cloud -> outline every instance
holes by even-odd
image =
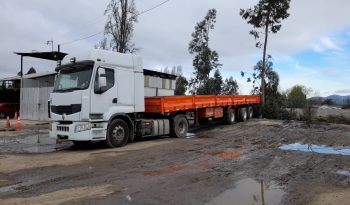
[[[176,65],[182,65],[184,73],[191,74],[193,70],[192,65],[192,57],[188,52],[188,46],[195,24],[203,19],[208,9],[216,8],[218,12],[215,28],[210,34],[210,46],[219,53],[223,71],[228,75],[236,75],[239,71],[253,69],[254,65],[261,55],[261,50],[256,48],[254,38],[248,34],[252,28],[239,15],[239,9],[253,6],[258,0],[250,1],[243,0],[229,1],[195,0],[172,0],[158,8],[140,16],[139,21],[135,26],[134,44],[142,50],[138,53],[143,57],[145,67],[152,69]],[[73,1],[65,0],[58,1],[50,0],[33,0],[27,1],[17,0],[0,1],[1,14],[0,12],[0,22],[2,43],[0,49],[0,78],[15,75],[19,70],[19,57],[13,54],[14,51],[51,51],[51,46],[44,45],[46,41],[53,39],[55,44],[69,41],[98,32],[103,30],[105,20],[103,12],[109,0],[77,0]],[[282,27],[279,33],[270,35],[268,45],[268,53],[274,56],[283,56],[288,57],[306,50],[311,49],[320,52],[327,50],[334,52],[343,52],[343,43],[336,38],[328,37],[343,31],[350,26],[350,11],[350,1],[346,0],[323,1],[313,0],[291,0],[290,17],[282,22]],[[91,49],[103,37],[101,35],[71,44],[62,46],[62,51],[75,54]],[[29,67],[33,66],[40,72],[53,69],[55,63],[25,58],[25,72]],[[143,1],[136,0],[137,9],[141,11],[152,7],[162,1],[156,0]],[[325,83],[320,83],[309,73],[303,80],[322,89],[328,89]],[[346,87],[345,83],[339,82],[339,86]],[[283,77],[281,81],[291,79]],[[348,59],[346,55],[343,62]],[[280,68],[281,72],[285,68]],[[251,87],[246,82],[247,87]]]
[[[339,90],[335,91],[335,93],[340,94],[350,94],[350,89],[341,89],[343,90]]]
[[[336,51],[341,51],[344,49],[342,48],[341,48],[340,44],[343,44],[338,40],[327,37],[322,37],[317,44],[313,45],[313,47],[314,51],[322,53],[322,52],[329,51],[333,51],[338,52]]]

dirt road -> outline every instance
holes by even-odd
[[[230,126],[211,126],[193,131],[194,135],[186,139],[156,138],[140,141],[118,149],[106,149],[99,145],[92,145],[85,149],[73,147],[69,144],[58,145],[55,149],[37,149],[35,154],[30,152],[34,149],[16,149],[28,135],[16,140],[17,145],[11,146],[13,137],[0,136],[0,194],[1,204],[177,204],[263,204],[300,204],[348,204],[350,197],[350,126],[322,124],[312,125],[310,129],[302,123],[292,122],[260,120],[252,120]],[[46,137],[38,135],[37,140],[41,142]],[[46,135],[43,131],[39,135]]]

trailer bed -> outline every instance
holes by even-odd
[[[230,106],[253,105],[260,104],[260,96],[252,95],[224,95],[220,96],[210,95],[205,95],[201,96],[177,96],[155,97],[149,97],[145,98],[145,112],[150,113],[157,113],[162,114],[181,111],[187,111],[199,109],[203,108],[216,107]]]

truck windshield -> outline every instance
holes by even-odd
[[[88,88],[90,84],[91,79],[92,71],[94,65],[93,61],[85,61],[87,62],[83,62],[71,64],[66,65],[59,68],[60,72],[55,82],[54,89],[53,93],[54,92],[70,92],[76,90],[83,90]]]

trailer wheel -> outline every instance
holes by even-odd
[[[234,110],[230,108],[229,107],[226,111],[225,122],[227,125],[231,125],[234,124],[236,119],[235,114],[235,110]]]
[[[250,105],[248,108],[248,119],[252,119],[254,115],[253,110],[253,109]]]
[[[107,131],[106,144],[107,146],[112,148],[124,146],[127,142],[129,137],[129,131],[127,123],[124,120],[120,119],[114,119],[110,124],[108,127]]]
[[[2,113],[1,111],[0,115],[0,119],[4,119],[5,117],[5,113]]]
[[[181,138],[185,138],[187,135],[189,125],[186,117],[184,116],[186,115],[178,115],[173,118],[173,122],[171,128],[171,135],[172,137]]]
[[[243,107],[239,109],[239,120],[244,122],[245,121],[247,120],[247,109],[244,107]]]

